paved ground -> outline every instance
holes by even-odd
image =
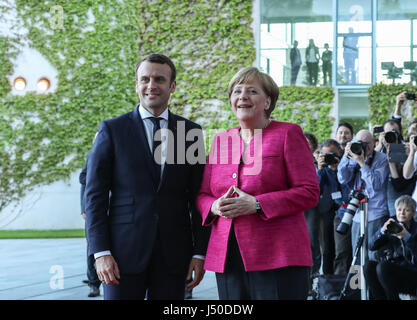
[[[87,298],[89,287],[81,282],[86,278],[86,241],[82,238],[73,238],[69,239],[22,239],[0,240],[0,300],[103,300],[102,289],[100,298]],[[193,300],[217,300],[218,296],[214,273],[206,272],[205,278],[193,292]]]

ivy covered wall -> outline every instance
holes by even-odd
[[[405,91],[417,93],[417,87],[410,84],[387,84],[379,83],[369,88],[368,93],[368,98],[370,111],[369,120],[372,126],[381,125],[390,118],[394,111],[396,103],[396,96],[402,92]],[[401,110],[403,117],[402,124],[404,137],[406,136],[408,124],[412,121],[412,119],[417,117],[417,112],[416,105],[414,102],[408,103],[403,105]]]
[[[210,0],[198,1],[148,0],[96,0],[42,2],[35,0],[16,0],[14,9],[29,31],[25,39],[0,37],[0,211],[10,203],[22,197],[35,187],[66,179],[82,167],[100,121],[132,110],[136,104],[134,66],[140,58],[153,52],[159,52],[171,57],[178,69],[177,88],[171,99],[171,110],[202,124],[205,129],[228,128],[236,124],[229,107],[226,92],[228,82],[238,69],[254,64],[256,54],[252,22],[252,0],[230,0],[226,1]],[[324,140],[330,133],[332,120],[328,115],[333,101],[333,91],[327,88],[308,88],[282,87],[277,107],[272,116],[279,121],[294,121]],[[12,61],[18,54],[23,40],[42,54],[58,72],[58,87],[56,92],[42,95],[34,93],[18,96],[11,94],[11,83],[7,78],[13,71]],[[62,6],[64,16],[62,28],[51,28],[51,6]],[[0,13],[10,10],[10,2],[0,4]]]

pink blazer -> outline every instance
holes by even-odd
[[[224,273],[229,234],[233,222],[236,237],[246,271],[268,270],[290,266],[312,266],[311,247],[304,215],[304,211],[315,206],[318,202],[319,194],[318,178],[314,166],[311,151],[300,127],[295,124],[273,121],[260,133],[255,134],[245,152],[245,163],[239,163],[243,148],[243,143],[239,135],[239,127],[219,133],[214,139],[205,169],[202,186],[197,199],[197,206],[203,218],[203,225],[213,225],[205,261],[205,270]],[[212,203],[226,192],[232,184],[257,198],[264,213],[241,216],[233,219],[226,219],[218,216],[214,219],[208,218]]]

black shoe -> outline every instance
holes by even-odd
[[[90,294],[89,292],[88,297],[96,297],[100,295],[100,292],[99,287],[91,286],[90,287]]]
[[[185,291],[184,299],[192,299],[192,291],[188,291],[186,288]]]

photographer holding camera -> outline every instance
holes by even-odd
[[[399,294],[402,293],[415,295],[417,291],[417,223],[412,219],[416,212],[416,202],[408,195],[402,195],[395,201],[396,215],[396,219],[390,218],[385,222],[381,229],[374,234],[370,242],[370,250],[377,252],[377,262],[369,261],[365,267],[365,275],[369,286],[371,299],[380,300],[399,300]]]
[[[402,108],[406,102],[411,102],[409,101],[417,102],[417,98],[415,93],[411,92],[404,91],[402,92],[396,96],[396,103],[393,115],[392,114],[392,119],[396,120],[399,124],[400,132],[402,131]],[[417,118],[414,118],[408,125],[408,131],[407,133],[408,139],[411,135],[413,130],[417,129]]]
[[[323,233],[323,274],[347,274],[352,260],[352,251],[350,233],[343,235],[335,232],[335,228],[339,225],[345,209],[340,206],[349,201],[349,187],[344,184],[340,184],[337,177],[337,167],[343,154],[343,150],[339,143],[333,139],[327,139],[320,144],[320,153],[316,156],[318,167],[318,174],[320,190],[320,196],[318,208],[323,225],[322,231]]]
[[[383,132],[379,133],[379,144],[375,149],[376,151],[380,151],[386,154],[387,156],[390,172],[387,187],[387,197],[389,213],[390,217],[394,217],[396,213],[394,205],[396,199],[403,194],[411,195],[414,189],[414,181],[410,180],[404,179],[403,174],[403,167],[406,157],[406,146],[401,133],[401,126],[399,120],[389,119],[383,124]],[[376,133],[375,129],[380,127],[374,127],[374,135]]]
[[[409,140],[409,153],[406,161],[403,168],[403,175],[404,179],[411,179],[414,185],[414,190],[412,196],[412,197],[415,201],[417,198],[417,193],[416,182],[415,174],[417,166],[417,157],[416,153],[417,149],[417,130],[412,130],[411,133]]]
[[[351,190],[365,190],[369,197],[368,204],[368,218],[367,229],[365,233],[365,240],[364,244],[366,247],[367,239],[367,234],[373,234],[380,229],[388,216],[387,195],[387,188],[386,183],[389,172],[387,157],[382,153],[374,150],[375,145],[375,141],[371,133],[366,130],[360,130],[356,136],[356,141],[352,143],[348,143],[345,149],[345,152],[338,167],[338,179],[341,184],[348,184]],[[360,214],[354,214],[351,232],[352,232],[352,246],[354,251],[360,234]],[[368,259],[375,261],[375,254],[368,251]]]

